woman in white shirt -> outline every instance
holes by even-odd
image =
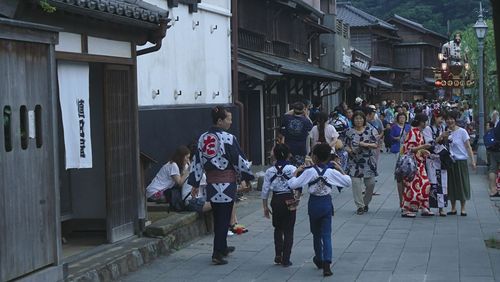
[[[334,150],[335,144],[339,136],[339,134],[333,125],[328,123],[328,116],[325,112],[320,112],[317,117],[317,125],[314,126],[311,131],[312,143],[313,148],[316,144],[325,143],[329,144]]]
[[[189,164],[190,150],[185,146],[180,146],[175,151],[170,161],[163,166],[156,175],[155,177],[146,189],[146,198],[150,201],[160,201],[170,198],[164,193],[175,186],[182,187],[182,186],[189,174],[188,166]],[[182,171],[179,169],[182,168]]]
[[[458,126],[457,123],[460,117],[460,113],[456,111],[451,111],[446,118],[446,122],[448,126],[450,150],[451,155],[454,160],[454,162],[448,170],[448,198],[450,201],[452,206],[451,211],[446,214],[451,215],[457,215],[456,203],[457,199],[461,204],[461,216],[466,216],[467,214],[465,210],[465,202],[470,199],[470,183],[467,162],[468,157],[470,157],[472,166],[475,171],[476,167],[476,163],[474,159],[472,149],[469,141],[470,138],[466,130]]]

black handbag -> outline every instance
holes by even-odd
[[[450,152],[446,149],[442,149],[438,154],[440,158],[441,164],[441,168],[446,170],[450,168],[454,162],[453,158],[451,156]]]

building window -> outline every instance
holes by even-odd
[[[12,115],[11,108],[10,106],[5,106],[3,110],[3,114],[4,132],[4,146],[6,151],[8,152],[12,151],[12,135],[11,124],[12,120],[11,119]]]

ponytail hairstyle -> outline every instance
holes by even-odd
[[[277,161],[284,161],[288,159],[290,154],[290,151],[288,146],[284,144],[276,144],[273,149],[273,154],[274,156]]]
[[[213,125],[217,125],[219,119],[222,120],[224,120],[227,116],[227,111],[224,107],[219,105],[213,108],[212,107],[211,113],[212,121]]]
[[[325,133],[325,124],[328,120],[328,116],[327,113],[323,112],[319,112],[317,118],[317,124],[319,135],[318,142],[326,142]]]

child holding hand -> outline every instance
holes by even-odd
[[[318,144],[313,148],[312,157],[314,165],[308,168],[300,167],[295,171],[295,177],[291,178],[288,182],[289,187],[293,189],[302,187],[306,185],[310,195],[308,203],[308,212],[310,224],[310,229],[313,236],[313,242],[315,255],[313,261],[318,268],[323,270],[323,276],[330,276],[333,274],[330,268],[332,260],[332,243],[331,239],[332,227],[332,215],[333,207],[331,193],[333,186],[346,187],[351,186],[351,178],[345,174],[339,163],[334,162],[335,169],[329,168],[328,163],[330,158],[331,148],[328,144]]]
[[[275,165],[266,170],[263,183],[261,197],[263,201],[264,216],[270,219],[270,211],[268,205],[268,194],[272,192],[271,206],[272,212],[272,223],[274,230],[275,257],[274,262],[285,267],[292,265],[290,259],[293,242],[293,236],[296,217],[296,208],[298,204],[294,191],[287,184],[288,179],[292,178],[295,171],[296,167],[290,164],[288,160],[290,155],[290,151],[287,145],[283,144],[276,144],[273,150],[273,154],[276,159]]]

